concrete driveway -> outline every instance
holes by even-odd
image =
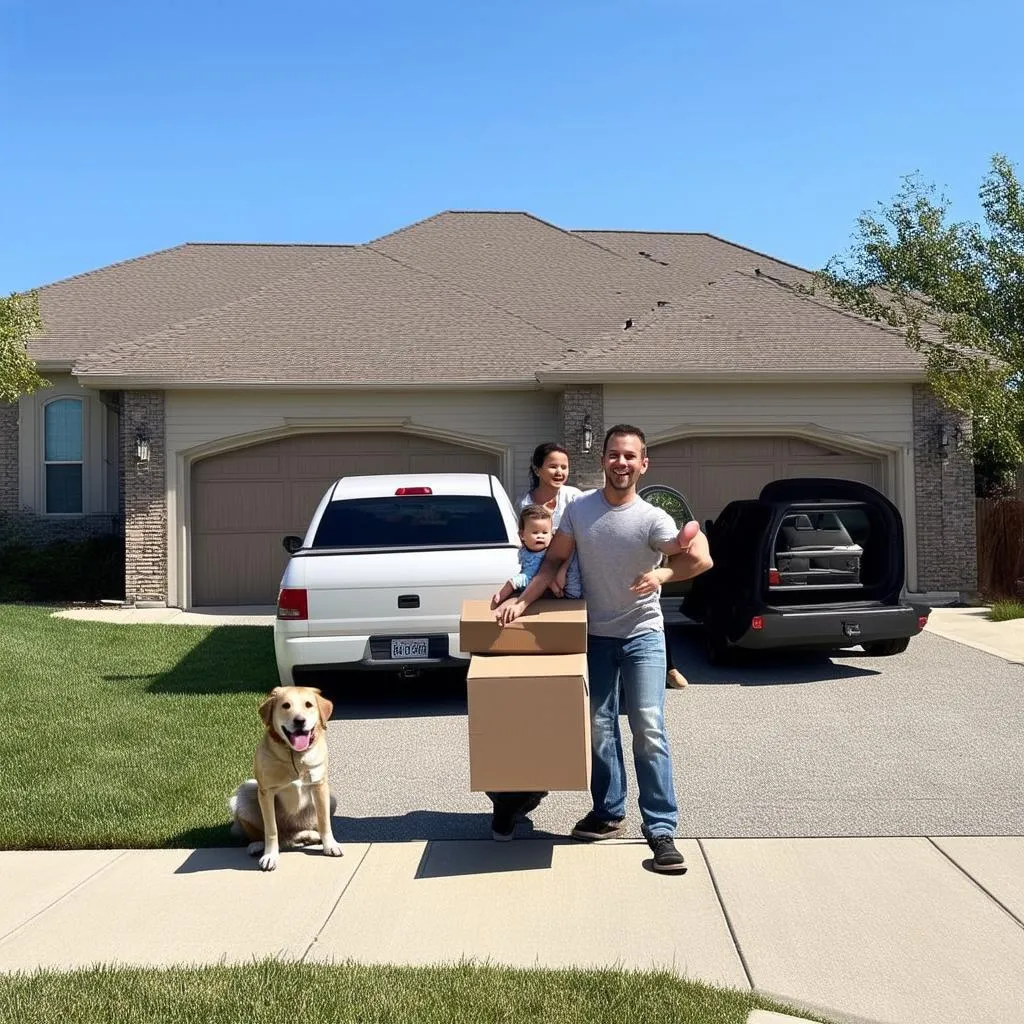
[[[692,627],[670,630],[676,664],[692,682],[685,690],[667,691],[667,713],[680,807],[680,835],[698,837],[766,837],[1023,835],[1024,826],[1024,668],[926,632],[914,640],[906,654],[890,658],[771,655],[728,669],[709,668],[700,654]],[[489,835],[487,798],[469,791],[464,685],[458,677],[399,684],[388,678],[347,676],[337,680],[335,717],[330,726],[332,788],[338,799],[338,837],[348,841],[479,838]],[[533,815],[536,832],[563,835],[589,807],[587,793],[553,793]],[[629,836],[639,836],[635,781],[630,768]]]

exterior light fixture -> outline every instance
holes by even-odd
[[[136,457],[139,462],[148,462],[150,459],[150,443],[145,434],[140,431],[136,437]]]
[[[584,418],[582,428],[582,452],[587,453],[591,452],[593,441],[593,431],[589,412]]]

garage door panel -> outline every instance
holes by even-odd
[[[273,605],[287,556],[280,543],[285,534],[304,534],[314,511],[332,482],[345,475],[415,472],[498,472],[497,456],[437,440],[381,431],[365,432],[330,432],[289,437],[210,457],[193,465],[191,503],[192,601],[193,605]]]
[[[730,501],[757,497],[764,485],[775,479],[818,476],[853,479],[883,490],[884,478],[881,460],[857,453],[831,451],[814,441],[788,436],[730,436],[693,438],[690,442],[676,441],[650,448],[651,467],[643,482],[663,484],[676,488],[684,495],[700,521],[716,517]]]
[[[227,534],[197,538],[194,547],[194,563],[198,587],[201,580],[203,605],[241,605],[274,603],[277,589],[288,556],[281,546],[281,535],[275,533],[237,535]],[[202,567],[230,566],[231,572],[203,573]],[[266,600],[266,584],[273,579],[274,594]],[[253,600],[254,595],[260,595],[260,600]]]

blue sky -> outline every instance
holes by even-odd
[[[27,288],[185,241],[363,241],[444,209],[524,209],[566,227],[705,230],[812,268],[847,246],[857,213],[894,194],[903,175],[917,170],[946,189],[960,217],[977,216],[977,188],[994,152],[1005,152],[1023,173],[1024,5],[1018,0],[861,0],[857,3],[648,0],[413,2],[406,0],[265,2],[261,0],[0,0],[0,208],[4,217],[0,293]]]

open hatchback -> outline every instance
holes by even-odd
[[[879,491],[861,482],[823,478],[780,479],[765,486],[757,499],[731,502],[707,529],[714,568],[694,581],[681,606],[684,614],[703,625],[710,659],[721,660],[733,647],[757,650],[777,648],[842,649],[861,646],[871,655],[892,655],[902,652],[926,624],[929,608],[907,602],[904,594],[905,574],[904,528],[899,509]]]

